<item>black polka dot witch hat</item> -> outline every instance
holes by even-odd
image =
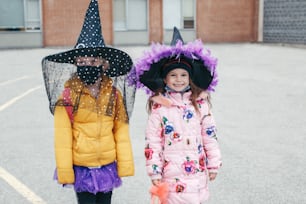
[[[101,26],[98,5],[98,0],[91,0],[87,10],[83,26],[76,44],[73,49],[44,57],[42,61],[42,69],[45,86],[49,102],[49,109],[53,114],[56,106],[69,106],[70,104],[65,102],[59,103],[59,100],[63,95],[68,83],[74,79],[77,74],[76,58],[81,56],[96,57],[101,57],[108,61],[109,65],[107,69],[103,71],[103,79],[108,77],[111,82],[111,86],[115,88],[121,93],[126,111],[129,117],[132,113],[135,96],[135,86],[129,84],[127,78],[133,65],[132,60],[128,54],[121,50],[105,45],[101,30]],[[90,111],[94,111],[98,110],[96,106],[88,104],[83,104],[78,101],[81,97],[76,95],[73,99],[74,110],[76,110],[80,107],[90,109]],[[83,83],[73,83],[73,93],[81,94],[85,92],[86,87],[81,84]],[[113,105],[116,101],[116,94],[111,94],[108,105]],[[105,115],[110,115],[109,110],[112,110],[111,106],[110,108],[106,108]],[[101,86],[105,85],[102,80]]]
[[[109,76],[118,76],[126,74],[131,68],[133,63],[129,55],[123,51],[109,46],[106,46],[102,35],[99,11],[98,2],[97,0],[91,0],[88,8],[86,14],[83,26],[80,34],[76,44],[73,49],[63,52],[55,54],[48,56],[43,59],[43,65],[45,61],[51,61],[57,63],[62,63],[75,64],[76,57],[83,56],[101,57],[109,61],[110,65],[109,69],[105,70],[105,74]]]

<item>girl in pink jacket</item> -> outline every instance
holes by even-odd
[[[214,90],[217,83],[216,63],[216,59],[211,56],[209,51],[204,49],[201,42],[197,41],[184,45],[178,30],[175,27],[171,46],[161,45],[153,45],[152,52],[147,52],[144,57],[140,59],[133,69],[136,74],[135,82],[138,88],[144,87],[151,96],[148,101],[148,106],[149,116],[146,129],[145,149],[146,165],[147,172],[152,181],[153,185],[158,186],[162,184],[167,184],[168,190],[166,198],[162,203],[173,204],[199,204],[208,199],[208,180],[214,180],[221,165],[221,155],[216,135],[216,127],[211,108],[209,92]]]

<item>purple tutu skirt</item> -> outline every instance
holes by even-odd
[[[121,186],[122,182],[117,172],[117,168],[116,161],[112,163],[104,166],[92,168],[93,167],[74,166],[75,182],[73,186],[76,192],[88,192],[96,194],[96,193],[101,192],[109,192],[113,190],[115,188]],[[55,169],[54,179],[57,180],[57,173]],[[66,187],[70,187],[68,185],[62,185]]]

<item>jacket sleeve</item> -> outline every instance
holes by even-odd
[[[74,183],[73,158],[72,160],[72,132],[71,123],[69,117],[65,108],[65,106],[58,106],[55,108],[54,117],[54,126],[55,130],[54,134],[55,152],[56,164],[57,170],[58,182],[62,184],[70,184]]]
[[[203,117],[202,118],[201,124],[202,128],[201,130],[204,146],[204,150],[206,154],[206,162],[207,168],[209,172],[217,172],[219,168],[220,168],[222,164],[221,157],[221,153],[219,145],[216,134],[216,126],[214,118],[210,110],[208,109],[209,111],[205,113]]]
[[[117,161],[118,175],[121,177],[129,176],[133,176],[134,174],[134,164],[132,148],[129,131],[129,126],[126,112],[125,108],[121,94],[117,91],[117,99],[115,109],[115,113],[113,133],[114,135],[116,146],[116,153]],[[126,118],[126,121],[123,119]]]
[[[163,164],[164,162],[161,157],[162,155],[162,151],[163,147],[161,119],[159,114],[157,110],[152,110],[148,118],[146,130],[145,146],[146,168],[148,176],[153,180],[154,179],[161,179],[162,177],[161,173],[162,173]]]

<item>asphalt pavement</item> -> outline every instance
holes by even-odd
[[[209,183],[211,197],[207,204],[299,204],[306,203],[306,178],[305,174],[306,160],[306,48],[264,44],[237,43],[239,44],[209,44],[205,45],[218,59],[219,84],[212,96],[213,110],[218,128],[218,137],[223,157],[223,165],[216,180]],[[0,50],[0,195],[0,204],[34,204],[38,203],[59,204],[76,204],[75,196],[72,189],[63,188],[52,179],[55,166],[53,144],[53,118],[48,109],[48,102],[43,83],[40,60],[45,56],[69,49],[70,48],[44,48],[42,49],[20,49]],[[113,204],[143,204],[150,203],[150,196],[148,192],[150,181],[145,172],[144,145],[144,132],[147,116],[145,108],[147,97],[143,91],[139,91],[136,95],[134,111],[130,123],[130,130],[136,168],[135,176],[124,178],[122,187],[114,190]],[[148,50],[149,46],[137,47],[116,47],[128,52],[135,61],[143,51]]]

